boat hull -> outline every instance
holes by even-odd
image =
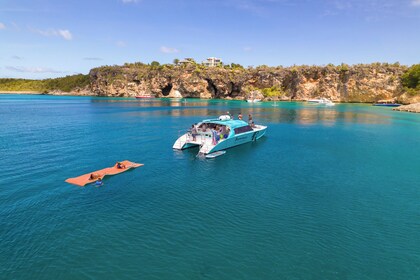
[[[205,120],[194,125],[192,127],[187,133],[179,134],[180,135],[173,145],[173,149],[183,150],[189,148],[199,146],[199,153],[204,155],[227,149],[250,142],[255,141],[264,136],[267,128],[266,126],[255,124],[250,125],[246,122],[242,120],[234,120],[228,115],[223,115],[218,118]]]
[[[209,154],[218,151],[224,150],[244,144],[255,141],[259,139],[264,136],[266,131],[267,127],[264,126],[260,126],[260,128],[253,131],[232,136],[228,138],[218,142],[215,146],[211,147],[204,145],[201,147],[199,152],[202,154]]]
[[[135,96],[136,99],[145,99],[156,98],[153,96],[148,96],[144,95],[146,96]]]
[[[400,104],[383,104],[377,103],[379,104],[373,104],[373,106],[377,106],[390,107],[398,107],[402,105]]]
[[[209,154],[218,151],[224,150],[240,145],[255,141],[259,139],[265,135],[267,127],[265,126],[258,126],[258,129],[248,132],[237,135],[231,136],[229,138],[221,140],[215,145],[211,144],[212,140],[211,137],[201,139],[198,135],[196,143],[191,143],[190,137],[187,133],[178,138],[174,145],[173,144],[173,149],[182,150],[194,147],[200,147],[199,153],[204,154]]]

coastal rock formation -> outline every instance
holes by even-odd
[[[420,113],[420,103],[415,103],[413,104],[400,106],[393,109],[393,110],[398,111],[412,112],[416,113]]]
[[[171,65],[152,66],[138,63],[119,66],[105,66],[90,70],[90,91],[99,96],[110,96],[133,97],[139,94],[151,94],[157,97],[211,98],[234,99],[242,100],[252,95],[269,100],[305,100],[320,97],[325,97],[337,102],[373,102],[377,100],[395,98],[402,103],[411,103],[411,97],[403,96],[403,88],[401,82],[401,77],[408,67],[397,64],[382,64],[378,63],[366,65],[314,66],[273,67],[263,66],[245,69],[241,67],[207,67],[192,64],[179,66]]]
[[[50,91],[47,93],[45,94],[52,95],[73,96],[95,96],[96,94],[91,91],[89,86],[85,86],[87,87],[81,87],[83,88],[77,87],[75,88],[70,91],[66,92],[68,91],[56,90]]]

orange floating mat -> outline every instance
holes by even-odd
[[[103,178],[104,176],[109,175],[115,175],[126,171],[132,168],[136,168],[145,165],[125,160],[120,162],[120,163],[124,168],[117,168],[117,164],[116,164],[112,167],[110,167],[103,169],[91,172],[77,177],[71,178],[66,179],[65,182],[83,187],[87,184],[91,183],[96,182],[98,178],[104,179]],[[94,174],[95,178],[94,179],[90,179],[91,174]]]

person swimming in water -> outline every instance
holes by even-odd
[[[98,186],[102,186],[103,185],[103,181],[102,181],[101,177],[99,177],[96,182],[95,184]]]

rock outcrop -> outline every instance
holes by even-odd
[[[416,113],[420,113],[420,103],[415,103],[413,104],[400,106],[393,109],[393,110],[398,111],[412,112]]]
[[[90,91],[99,96],[110,96],[133,97],[139,94],[151,94],[157,97],[211,98],[232,99],[245,99],[252,94],[262,97],[266,100],[305,100],[320,97],[325,97],[337,102],[373,102],[377,100],[394,98],[398,101],[411,104],[411,97],[403,96],[403,88],[401,82],[401,77],[408,67],[397,64],[382,64],[378,63],[366,65],[314,66],[274,67],[260,66],[256,68],[228,67],[214,67],[210,68],[195,64],[179,66],[169,65],[151,66],[140,63],[135,63],[122,66],[105,66],[90,70]]]

